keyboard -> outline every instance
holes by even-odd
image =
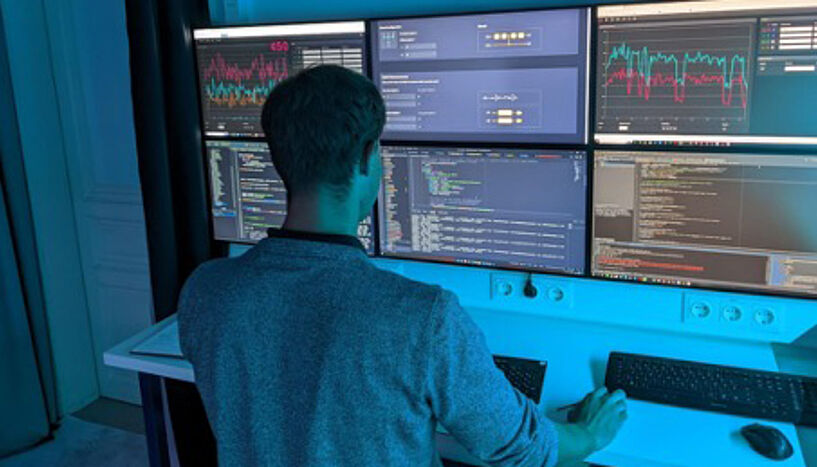
[[[538,404],[540,400],[547,366],[547,362],[543,361],[524,359],[497,355],[493,356],[495,365],[501,370],[512,385],[523,394]]]
[[[629,398],[677,406],[792,423],[805,426],[817,427],[817,379],[797,375],[633,354],[611,351],[607,365],[605,384],[609,391],[623,389]]]

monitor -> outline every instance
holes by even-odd
[[[372,76],[386,101],[387,118],[383,138],[388,140],[510,143],[586,143],[589,9],[562,9],[556,10],[385,20],[372,21]]]
[[[666,152],[597,151],[595,155],[592,236],[592,272],[593,276],[684,286],[701,286],[762,292],[817,296],[817,225],[814,214],[817,203],[817,156]]]
[[[209,172],[212,221],[214,236],[217,240],[236,242],[254,243],[266,237],[268,228],[279,228],[283,224],[286,214],[286,190],[282,181],[273,165],[268,147],[265,142],[214,141],[206,141],[207,160]],[[369,254],[374,254],[374,238],[372,215],[359,224],[358,236]]]
[[[580,275],[585,271],[587,160],[585,152],[579,151],[384,145],[381,150],[383,163],[383,180],[379,205],[380,253],[386,256],[503,268],[543,271]]]
[[[307,67],[318,64],[337,64],[362,73],[365,69],[365,23],[361,21],[350,22],[312,23],[207,29],[198,29],[193,32],[198,68],[199,89],[204,132],[207,137],[260,137],[264,134],[260,124],[261,110],[266,98],[276,83]]]
[[[817,144],[817,0],[716,0],[657,3],[599,7],[598,13],[595,141],[608,144],[680,144],[703,145],[764,144]]]

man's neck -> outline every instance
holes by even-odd
[[[347,201],[340,201],[327,190],[318,190],[314,194],[291,196],[287,206],[287,216],[282,228],[288,230],[318,233],[356,236],[358,223],[358,210],[354,203]]]

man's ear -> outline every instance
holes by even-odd
[[[370,158],[374,150],[376,142],[373,140],[369,140],[363,147],[363,151],[361,155],[360,164],[360,173],[363,175],[368,175]]]

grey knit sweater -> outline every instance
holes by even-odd
[[[182,350],[195,368],[196,382],[217,440],[219,463],[225,466],[428,466],[441,464],[435,448],[435,428],[439,422],[473,454],[494,466],[552,466],[557,460],[557,438],[553,427],[532,402],[517,392],[494,366],[482,334],[452,293],[375,268],[363,251],[347,242],[312,238],[268,238],[239,258],[212,260],[197,269],[184,286],[178,311]]]

